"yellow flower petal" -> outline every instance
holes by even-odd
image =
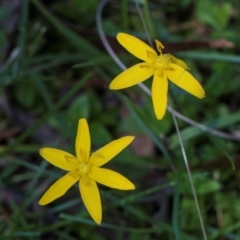
[[[144,81],[145,80],[152,76],[154,72],[154,69],[150,67],[146,66],[146,64],[144,63],[140,63],[133,66],[119,74],[111,83],[109,87],[113,90],[121,89],[125,88],[130,87]]]
[[[114,171],[107,169],[95,167],[92,167],[90,174],[89,172],[89,177],[93,178],[96,182],[100,183],[109,187],[121,190],[130,190],[135,189],[135,187],[133,183],[131,182],[126,178],[120,174]]]
[[[168,59],[169,57],[170,62],[178,65],[185,69],[189,69],[189,68],[185,62],[180,59],[177,58],[170,54],[167,54]]]
[[[91,148],[91,140],[89,132],[88,124],[86,120],[87,119],[80,119],[78,125],[78,130],[76,138],[75,145],[76,155],[79,162],[88,162]]]
[[[165,71],[161,77],[156,71],[153,78],[152,89],[152,99],[153,103],[154,111],[156,115],[157,119],[161,120],[165,114],[167,105],[167,100],[168,82],[167,77]]]
[[[167,77],[175,84],[179,87],[190,93],[195,96],[201,99],[201,98],[205,97],[205,93],[204,90],[198,81],[187,71],[181,67],[173,63],[170,63],[170,66],[171,70],[167,70]]]
[[[76,177],[76,175],[72,174],[70,172],[68,173],[56,181],[47,191],[42,197],[39,202],[40,205],[45,205],[51,202],[65,194],[68,189],[79,180],[79,177]]]
[[[95,222],[100,225],[100,224],[102,220],[102,209],[100,196],[99,191],[97,185],[95,181],[88,177],[84,177],[80,179],[79,186],[82,199],[89,213]]]
[[[75,169],[76,168],[74,163],[77,162],[76,157],[69,153],[58,149],[52,148],[42,148],[39,153],[40,153],[41,156],[50,163],[59,168],[69,171],[74,171]]]
[[[92,166],[98,167],[101,166],[109,161],[125,148],[133,141],[134,137],[132,136],[126,136],[119,139],[113,141],[96,151],[97,152],[92,153],[91,159],[92,163]]]
[[[148,52],[152,53],[151,55],[155,56],[156,59],[157,55],[157,54],[154,49],[153,49],[148,45],[139,39],[131,35],[123,33],[118,33],[117,35],[117,39],[120,44],[128,51],[136,57],[146,62],[151,63],[153,62],[153,59],[149,57],[149,56]]]

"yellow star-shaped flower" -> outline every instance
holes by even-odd
[[[159,120],[162,119],[166,111],[167,103],[168,79],[181,88],[195,96],[201,99],[201,98],[205,97],[205,93],[202,87],[196,79],[187,71],[188,67],[182,60],[176,58],[170,54],[162,54],[162,50],[164,47],[161,42],[155,40],[157,48],[160,54],[159,55],[148,45],[142,41],[135,37],[124,33],[120,33],[117,35],[117,39],[122,46],[128,51],[135,56],[140,59],[144,61],[131,67],[120,74],[112,81],[110,85],[110,89],[114,90],[126,88],[142,82],[147,79],[153,75],[152,92],[152,97],[153,105],[156,116]]]
[[[62,177],[53,184],[42,197],[39,202],[40,205],[45,205],[64,195],[69,188],[74,184],[79,181],[79,187],[83,202],[94,221],[98,224],[100,224],[102,219],[102,209],[100,195],[96,182],[100,183],[109,187],[124,190],[130,190],[135,189],[135,185],[126,178],[118,173],[101,167],[103,165],[108,162],[132,142],[134,138],[133,136],[126,136],[111,142],[90,155],[91,142],[88,125],[86,119],[80,119],[79,122],[75,145],[76,153],[76,157],[69,153],[58,149],[50,148],[42,148],[40,151],[40,155],[49,162],[57,167],[58,167],[69,172]]]

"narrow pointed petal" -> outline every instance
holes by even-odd
[[[88,177],[84,177],[80,179],[79,185],[80,191],[83,202],[87,209],[89,213],[95,222],[100,225],[102,220],[102,209],[100,196],[98,188],[96,182],[92,179]]]
[[[65,194],[69,188],[79,180],[79,177],[69,172],[70,173],[68,173],[56,181],[47,191],[42,197],[39,202],[40,205],[45,205],[51,202]]]
[[[139,39],[131,35],[123,33],[118,33],[117,35],[117,39],[120,44],[129,52],[136,57],[148,63],[152,63],[153,62],[153,58],[149,56],[155,56],[156,59],[157,55],[157,54],[154,49],[153,49],[148,45]],[[151,53],[150,55],[147,53]]]
[[[80,119],[78,125],[78,130],[76,138],[75,145],[76,155],[79,162],[88,162],[90,153],[91,145],[91,141],[88,124],[86,120],[87,119]]]
[[[96,151],[97,152],[92,153],[91,159],[92,163],[92,166],[98,167],[103,165],[109,161],[113,158],[125,148],[133,141],[134,137],[132,136],[126,136],[119,139],[113,141]]]
[[[95,167],[92,167],[90,174],[89,172],[89,177],[93,178],[95,181],[109,187],[121,190],[131,190],[135,189],[135,188],[134,184],[125,177],[118,173],[114,171],[108,169]]]
[[[204,90],[198,81],[187,71],[180,66],[177,65],[171,62],[170,67],[172,69],[168,70],[167,71],[167,77],[175,84],[179,87],[183,89],[193,95],[201,99],[205,97],[205,92]]]
[[[161,77],[156,71],[153,78],[152,89],[152,99],[153,103],[154,111],[156,115],[157,119],[161,120],[165,114],[167,105],[167,98],[168,86],[168,82],[167,77],[165,71]]]
[[[50,163],[57,167],[67,171],[74,171],[75,169],[76,168],[74,163],[76,163],[77,162],[76,157],[69,153],[58,149],[52,148],[42,148],[39,153],[40,153],[41,156]]]
[[[180,59],[177,58],[170,54],[167,54],[170,61],[170,62],[178,65],[184,69],[188,69],[189,71],[189,68],[185,62]]]
[[[109,87],[113,90],[121,89],[130,87],[137,84],[142,82],[152,76],[154,72],[154,69],[150,67],[146,66],[146,64],[144,63],[140,63],[133,66],[119,74],[118,76],[114,78]]]

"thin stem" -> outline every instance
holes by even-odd
[[[174,114],[172,114],[173,119],[174,123],[178,136],[179,141],[182,154],[186,168],[188,176],[192,191],[195,202],[196,207],[200,223],[204,239],[205,240],[207,240],[207,237],[204,225],[203,220],[200,209],[197,196],[196,193],[192,178],[191,173],[188,162],[187,157],[183,143],[179,129],[178,124],[176,118]]]
[[[109,44],[106,37],[102,27],[102,12],[105,5],[107,4],[108,0],[101,0],[99,4],[97,9],[96,16],[96,23],[99,35],[102,42],[108,53],[113,59],[119,67],[123,70],[127,69],[126,68],[126,67],[122,62],[117,56]]]
[[[101,0],[99,3],[96,14],[96,19],[97,29],[101,40],[108,53],[112,58],[115,62],[123,71],[127,69],[127,68],[124,64],[118,57],[110,46],[108,41],[103,30],[102,23],[102,13],[103,9],[109,0]],[[167,110],[183,121],[205,132],[208,132],[221,138],[230,140],[239,141],[240,141],[240,138],[214,129],[188,118],[175,110],[170,106],[167,106]],[[151,91],[143,84],[141,83],[137,85],[146,93],[146,94],[151,96]]]
[[[192,192],[193,194],[196,207],[200,223],[204,240],[207,240],[206,232],[205,229],[202,216],[199,205],[198,200],[192,178],[191,173],[188,162],[187,157],[183,143],[182,138],[180,133],[178,124],[175,116],[173,112],[171,112],[173,119],[176,131],[177,131],[177,133],[179,141],[182,154],[187,171],[189,180],[191,187]],[[137,0],[135,0],[136,5],[139,12],[139,14],[144,26],[145,29],[146,27],[145,21],[142,15],[141,9],[139,7]],[[146,33],[148,37],[149,44],[151,45],[151,42],[149,34],[146,28]],[[175,198],[175,202],[177,201]],[[177,235],[177,233],[174,234]],[[177,205],[176,203],[175,205]],[[176,217],[175,218],[176,220]]]
[[[141,10],[139,4],[137,0],[135,0],[136,7],[139,14],[140,18],[142,22],[143,27],[147,37],[149,43],[152,48],[153,48],[152,42],[150,36],[148,29],[146,25],[146,22],[145,21]]]

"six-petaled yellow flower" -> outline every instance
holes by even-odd
[[[155,50],[137,38],[133,36],[124,33],[120,33],[117,35],[117,39],[122,46],[128,51],[135,56],[140,59],[144,61],[144,62],[137,64],[126,70],[120,74],[112,81],[110,85],[110,89],[114,90],[126,88],[142,82],[147,79],[153,75],[152,92],[152,97],[153,105],[156,116],[159,120],[162,119],[166,111],[167,103],[168,79],[179,87],[190,93],[195,96],[201,99],[206,95],[202,87],[196,79],[187,71],[188,67],[182,60],[176,58],[170,54],[162,54],[162,50],[164,47],[161,42],[156,40],[156,45],[160,55],[157,54]]]
[[[86,119],[79,119],[78,130],[75,143],[76,157],[69,153],[58,149],[50,148],[42,148],[40,151],[40,155],[50,163],[69,172],[67,173],[53,184],[42,197],[39,202],[40,205],[45,205],[64,195],[69,188],[74,184],[79,181],[79,187],[83,202],[85,205],[88,211],[96,223],[100,224],[102,219],[102,209],[100,195],[96,182],[112,188],[123,190],[130,190],[135,189],[135,185],[126,178],[118,173],[108,169],[102,168],[100,167],[108,162],[132,142],[134,138],[133,136],[127,136],[111,142],[90,155],[91,142],[88,125]]]

